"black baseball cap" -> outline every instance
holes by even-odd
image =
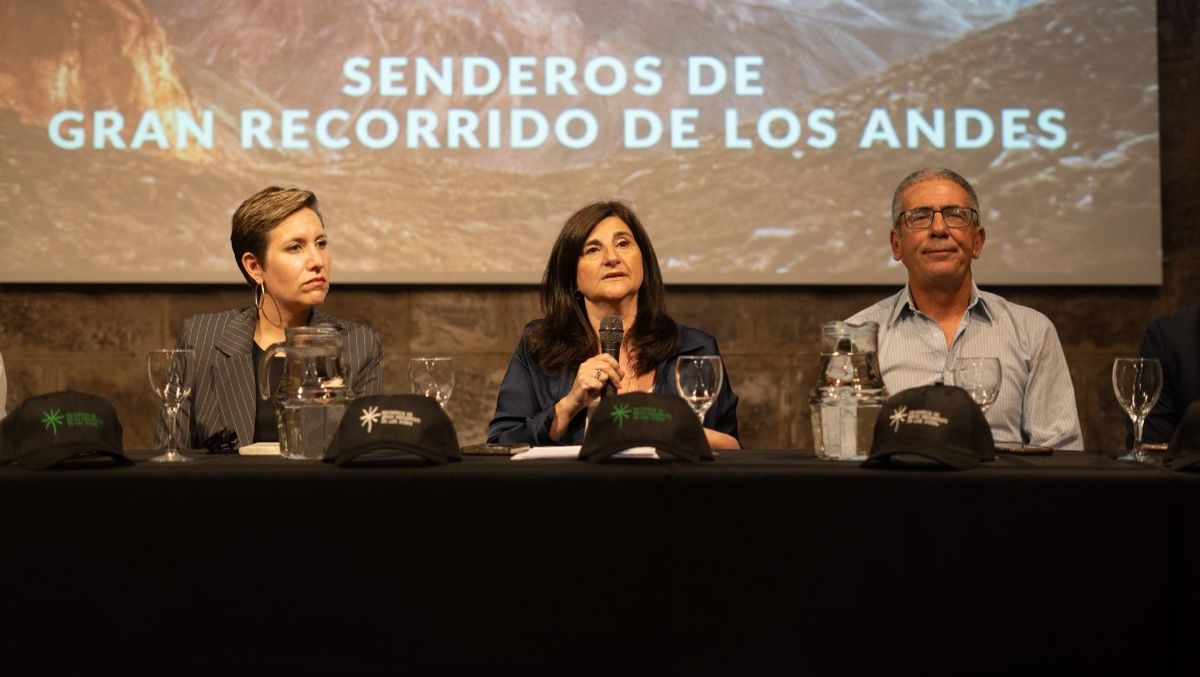
[[[132,461],[124,455],[122,427],[111,404],[103,397],[75,391],[64,391],[30,397],[6,417],[0,427],[0,462],[16,464],[27,469],[41,470],[67,462],[107,457],[123,465],[131,465]]]
[[[344,465],[369,453],[383,454],[405,452],[438,464],[462,460],[454,425],[434,398],[412,394],[395,395],[375,395],[356,398],[347,409],[325,454],[323,461]]]
[[[636,392],[602,398],[592,415],[579,456],[581,460],[596,462],[611,458],[616,453],[633,447],[654,446],[661,456],[665,454],[678,459],[693,462],[712,460],[713,454],[697,416],[681,397]]]
[[[872,446],[864,467],[910,466],[921,464],[921,459],[957,469],[968,469],[995,458],[994,442],[990,427],[981,409],[963,388],[943,385],[930,385],[902,391],[891,397],[884,405],[875,424]]]
[[[1192,402],[1187,408],[1168,445],[1164,458],[1164,465],[1172,469],[1200,471],[1200,400]]]

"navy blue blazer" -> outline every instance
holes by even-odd
[[[1200,304],[1152,321],[1147,328],[1138,352],[1138,356],[1158,358],[1162,364],[1164,383],[1160,399],[1147,418],[1143,430],[1143,442],[1168,443],[1189,404],[1200,397]]]
[[[586,409],[575,416],[561,439],[552,441],[548,433],[555,414],[554,405],[569,392],[578,369],[578,363],[565,373],[550,375],[537,369],[529,352],[525,335],[538,320],[528,324],[499,389],[495,414],[489,425],[488,443],[527,443],[534,445],[582,444]],[[713,336],[692,328],[678,324],[679,338],[676,353],[656,366],[653,392],[658,394],[677,395],[674,373],[675,359],[681,355],[720,355],[717,343]],[[736,414],[738,399],[732,390],[727,370],[716,400],[704,417],[704,426],[738,438]]]
[[[178,413],[183,448],[202,448],[205,440],[218,430],[227,429],[237,433],[239,447],[253,442],[255,412],[258,396],[252,353],[257,310],[253,307],[193,316],[184,320],[177,338],[176,348],[194,350],[196,354],[195,379],[192,393]],[[343,355],[348,375],[348,384],[355,396],[378,394],[382,391],[381,361],[383,352],[379,336],[367,326],[341,320],[314,309],[309,323],[338,326],[343,336]],[[166,421],[165,412],[156,429],[156,449],[165,446]]]

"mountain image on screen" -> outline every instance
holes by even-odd
[[[659,1],[337,2],[302,0],[288,3],[20,0],[7,8],[0,47],[0,133],[7,179],[0,180],[0,229],[23,243],[0,281],[239,282],[229,247],[229,217],[240,201],[266,184],[306,185],[320,196],[338,282],[536,282],[562,220],[585,202],[607,198],[630,200],[649,229],[669,283],[892,284],[904,278],[888,249],[891,192],[902,177],[923,165],[949,165],[970,179],[978,189],[988,242],[976,270],[981,284],[1155,284],[1161,275],[1155,15],[1154,2],[995,1],[890,3]],[[627,148],[623,130],[629,109],[651,112],[668,125],[658,143]],[[556,138],[555,120],[571,111],[587,111],[597,124],[594,142],[570,149]],[[699,56],[724,65],[730,82],[710,95],[689,92],[689,60]],[[513,111],[532,111],[550,124],[547,141],[525,149],[512,144]],[[471,59],[496,65],[502,81],[486,94],[465,94],[462,68]],[[625,69],[627,85],[606,94],[589,90],[583,71],[600,63]],[[450,146],[446,128],[452,117],[475,120],[480,148]],[[691,147],[671,147],[671,111],[694,111]],[[381,137],[388,115],[398,124],[395,142],[368,148],[355,128],[362,116],[375,116],[365,135]],[[737,92],[733,83],[737,58],[754,57],[756,93]],[[661,87],[653,94],[638,93],[636,64],[652,56]],[[448,94],[434,86],[418,95],[418,62],[453,80]],[[575,68],[571,90],[548,91],[550,66]],[[268,122],[270,148],[248,132],[247,111]],[[326,111],[342,111],[325,130],[346,147],[320,141],[316,121]],[[778,111],[790,111],[801,127],[794,143],[769,145],[789,132]],[[414,109],[436,128],[410,145]],[[980,139],[979,115],[995,128],[979,147],[957,147],[956,133],[972,142]],[[289,148],[280,134],[285,114],[299,121]],[[186,133],[209,117],[211,145]],[[814,110],[828,111],[835,140],[824,137]],[[513,58],[532,75],[514,85]],[[1046,128],[1037,124],[1042,111],[1062,111]],[[600,86],[613,85],[612,68],[598,69]],[[942,133],[923,133],[943,115]],[[578,119],[565,128],[574,135],[585,127]],[[955,112],[974,111],[962,125]]]

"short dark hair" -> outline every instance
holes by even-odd
[[[284,188],[271,186],[256,193],[242,202],[232,216],[231,244],[237,265],[250,286],[256,285],[242,263],[244,253],[252,253],[262,263],[269,232],[297,211],[306,208],[311,209],[323,224],[316,195],[312,191],[301,188]]]
[[[630,205],[620,201],[601,201],[586,205],[567,219],[552,248],[541,286],[541,306],[544,318],[531,329],[527,337],[530,352],[537,367],[547,373],[563,372],[599,353],[599,346],[584,309],[584,300],[577,288],[578,263],[588,236],[599,223],[610,217],[617,217],[628,226],[642,254],[643,279],[638,291],[637,317],[627,338],[635,348],[637,373],[643,373],[669,357],[675,350],[678,340],[676,325],[666,310],[665,289],[656,255],[648,235]]]
[[[966,179],[956,172],[947,168],[937,167],[927,167],[914,172],[903,179],[894,192],[892,204],[892,228],[898,228],[902,206],[902,199],[903,193],[913,186],[917,184],[932,180],[949,180],[964,189],[968,196],[970,202],[969,207],[979,214],[979,204],[976,191]],[[980,225],[979,219],[976,225]]]

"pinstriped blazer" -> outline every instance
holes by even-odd
[[[257,312],[254,307],[193,316],[183,320],[175,348],[195,350],[196,361],[192,394],[179,411],[177,424],[185,447],[200,448],[211,435],[223,429],[233,430],[237,434],[239,446],[252,443],[258,394],[252,354]],[[378,394],[382,391],[381,361],[383,352],[380,339],[372,329],[364,325],[343,321],[314,309],[309,324],[326,324],[338,327],[343,334],[345,363],[350,387],[355,396]],[[156,449],[164,446],[167,428],[165,412],[156,429]]]

